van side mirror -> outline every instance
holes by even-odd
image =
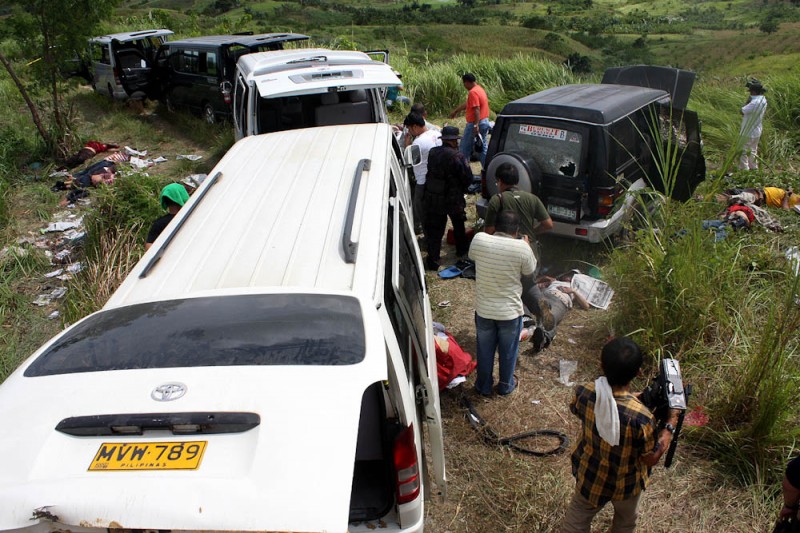
[[[405,164],[409,166],[415,166],[421,163],[421,151],[419,145],[411,145],[406,147],[404,152],[405,158]]]

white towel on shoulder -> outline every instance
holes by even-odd
[[[601,376],[595,380],[595,390],[596,394],[595,409],[595,424],[600,437],[614,447],[619,444],[620,434],[620,426],[618,408],[611,388],[605,376]]]

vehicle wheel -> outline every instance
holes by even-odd
[[[216,116],[213,108],[210,103],[206,103],[203,108],[203,113],[202,115],[205,121],[209,124],[216,124]]]
[[[502,164],[509,163],[516,168],[519,175],[519,189],[528,192],[539,195],[541,188],[541,171],[536,163],[533,159],[517,153],[511,152],[501,152],[493,156],[486,170],[486,185],[487,191],[490,196],[499,193],[496,177],[496,170]]]

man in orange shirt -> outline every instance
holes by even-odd
[[[483,143],[480,161],[483,168],[486,156],[488,148],[488,135],[490,127],[488,98],[484,89],[476,83],[476,77],[472,73],[467,73],[462,76],[463,85],[468,92],[466,102],[460,105],[450,114],[450,118],[454,118],[462,111],[466,110],[466,119],[467,123],[459,146],[459,150],[469,162],[473,148],[476,135],[480,135]]]

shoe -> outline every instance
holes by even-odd
[[[475,263],[473,261],[466,259],[460,259],[456,261],[455,265],[458,269],[463,271],[464,270],[470,267],[474,267]]]
[[[555,319],[551,311],[549,303],[543,299],[540,299],[538,303],[539,303],[540,312],[541,314],[540,318],[543,326],[545,330],[549,331],[555,328]]]
[[[540,352],[546,345],[546,340],[543,329],[538,327],[534,329],[533,334],[530,339],[531,344],[533,345],[533,349],[534,353]]]
[[[424,264],[426,270],[429,271],[438,272],[440,265],[437,263],[431,260],[426,258]]]

